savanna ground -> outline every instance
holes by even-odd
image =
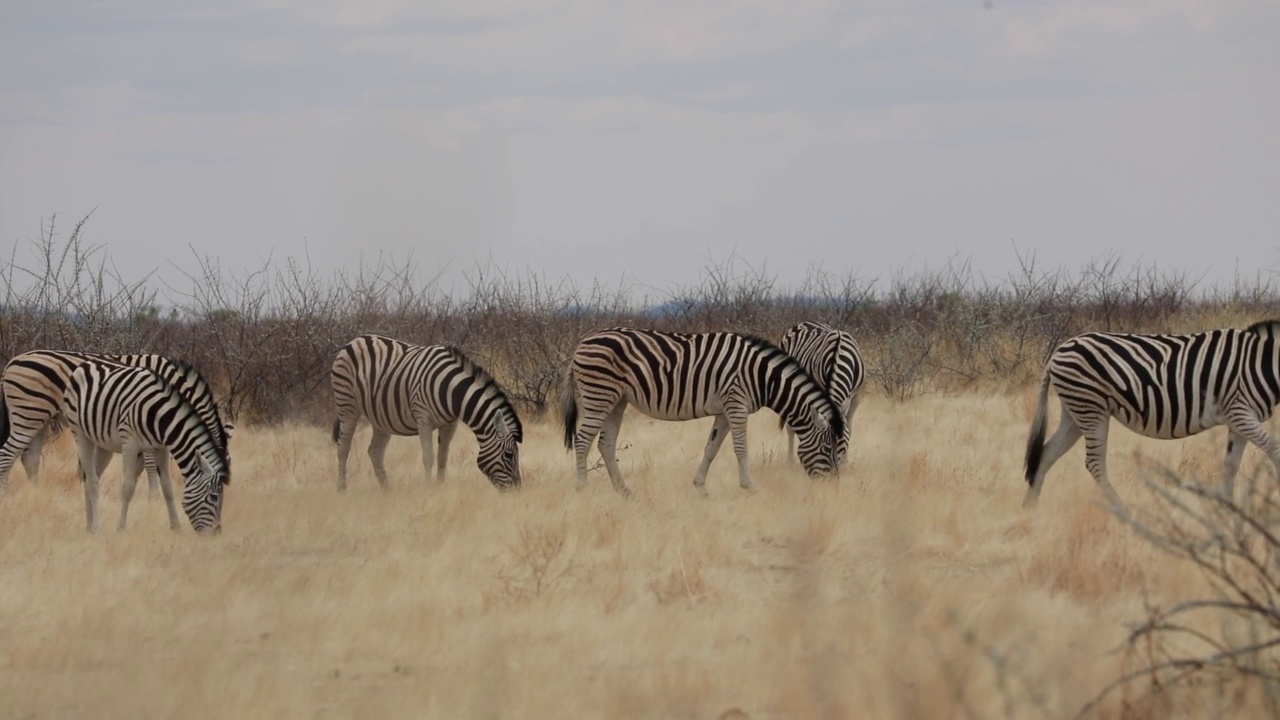
[[[85,534],[83,501],[67,434],[50,444],[39,484],[16,468],[0,511],[0,714],[16,717],[791,717],[1061,717],[1073,715],[1108,682],[1148,660],[1122,651],[1129,623],[1205,585],[1198,573],[1158,552],[1100,506],[1079,445],[1051,472],[1038,510],[1024,512],[1021,458],[1034,401],[1031,390],[1008,394],[933,394],[900,403],[872,395],[855,416],[852,465],[837,482],[812,482],[786,454],[786,439],[768,410],[755,415],[748,433],[755,493],[740,491],[728,442],[713,467],[704,499],[690,485],[711,422],[661,423],[629,413],[619,442],[622,468],[637,497],[629,503],[615,494],[601,468],[579,493],[557,423],[529,423],[522,452],[525,486],[518,493],[496,493],[474,466],[474,439],[459,431],[445,482],[424,481],[417,441],[398,438],[387,452],[393,488],[379,491],[364,453],[369,429],[358,433],[349,492],[335,491],[335,453],[326,429],[302,425],[241,428],[232,442],[235,472],[218,538],[168,530],[162,500],[139,488],[126,533],[113,530],[119,509],[119,460],[106,473],[103,533]],[[1147,441],[1116,427],[1110,456],[1113,482],[1124,500],[1142,504],[1144,487],[1133,479],[1153,460],[1218,480],[1225,436],[1221,429],[1182,442]],[[1107,696],[1097,713],[1103,717],[1200,717],[1262,713],[1259,699],[1246,693],[1188,691],[1156,701],[1140,682]],[[1242,476],[1266,461],[1251,447]]]

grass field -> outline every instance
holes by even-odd
[[[712,468],[705,500],[690,485],[711,421],[666,424],[629,414],[619,441],[621,466],[637,497],[629,502],[616,496],[600,468],[585,491],[574,492],[572,456],[562,449],[558,424],[530,424],[522,452],[525,488],[500,496],[474,467],[474,438],[459,431],[445,482],[424,481],[416,440],[396,439],[387,454],[393,489],[379,491],[364,453],[369,430],[358,432],[349,492],[335,492],[336,455],[326,429],[298,426],[240,429],[232,442],[235,473],[218,538],[168,530],[162,500],[139,488],[126,533],[117,533],[119,460],[107,472],[102,534],[84,533],[83,501],[68,437],[50,443],[41,482],[32,485],[18,466],[0,509],[0,714],[15,717],[752,717],[1070,717],[1105,684],[1140,660],[1115,651],[1148,603],[1166,603],[1202,586],[1199,576],[1148,547],[1102,508],[1077,446],[1050,474],[1037,511],[1024,513],[1021,461],[1034,398],[1027,393],[930,396],[900,404],[871,396],[853,420],[852,464],[838,482],[812,482],[785,453],[786,439],[767,410],[753,417],[749,438],[755,493],[740,491],[728,442]],[[1136,475],[1150,459],[1217,480],[1226,435],[1221,429],[1179,443],[1143,440],[1117,427],[1110,456],[1113,484],[1126,501],[1142,502]],[[1173,716],[1249,715],[1252,699],[1207,693],[1182,697]],[[1169,717],[1171,708],[1145,705],[1138,688],[1108,697],[1101,716]],[[1245,473],[1266,460],[1252,447],[1245,453]]]

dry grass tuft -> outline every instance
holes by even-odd
[[[751,717],[1060,717],[1070,715],[1123,668],[1124,623],[1203,586],[1199,577],[1138,541],[1102,509],[1077,447],[1051,472],[1038,511],[1022,513],[1022,450],[1030,411],[1022,391],[1008,395],[929,396],[900,404],[871,397],[855,417],[852,465],[837,482],[811,482],[785,452],[785,437],[767,412],[754,418],[749,435],[755,493],[740,491],[730,449],[713,466],[705,499],[690,486],[710,421],[674,425],[630,416],[623,428],[621,465],[637,497],[628,502],[615,495],[601,469],[582,493],[573,491],[572,463],[554,426],[531,424],[523,452],[527,485],[518,493],[498,494],[474,466],[474,439],[459,432],[445,482],[424,479],[417,442],[398,439],[387,452],[392,488],[379,491],[363,451],[369,432],[359,433],[349,492],[335,492],[335,452],[321,427],[241,428],[233,441],[235,472],[220,538],[168,531],[161,499],[136,498],[129,532],[86,535],[71,446],[64,436],[47,452],[45,482],[33,487],[18,469],[0,505],[0,691],[5,716],[113,716]],[[1223,451],[1221,431],[1177,444],[1143,440],[1116,430],[1111,465],[1121,497],[1141,504],[1138,457],[1157,458],[1215,474]],[[1103,704],[1104,716],[1169,717],[1257,711],[1257,698],[1155,704],[1120,695]],[[105,512],[118,510],[118,461],[107,474]],[[1245,473],[1262,458],[1250,449]]]

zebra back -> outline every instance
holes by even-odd
[[[1253,323],[1246,328],[1245,331],[1259,336],[1264,339],[1280,339],[1280,319],[1268,319]]]

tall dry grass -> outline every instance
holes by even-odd
[[[416,441],[395,440],[387,453],[393,489],[380,492],[363,453],[369,431],[358,433],[350,491],[335,492],[336,455],[325,431],[309,426],[244,427],[233,440],[235,474],[219,538],[169,532],[160,498],[136,497],[128,532],[87,535],[70,442],[64,435],[46,453],[45,481],[33,486],[16,470],[0,511],[0,713],[17,717],[349,717],[1063,717],[1072,715],[1105,684],[1142,660],[1114,652],[1148,604],[1167,603],[1203,586],[1198,575],[1145,545],[1102,508],[1078,447],[1053,469],[1037,512],[1022,512],[1021,456],[1031,410],[1030,391],[1005,395],[926,396],[901,404],[871,396],[855,416],[851,466],[838,482],[811,482],[785,453],[785,440],[770,412],[754,416],[748,435],[756,493],[739,491],[730,448],[713,464],[705,500],[690,485],[711,422],[661,423],[631,414],[622,427],[620,461],[636,500],[617,497],[600,469],[584,492],[574,491],[572,462],[554,425],[531,424],[522,452],[525,488],[499,495],[474,467],[474,439],[460,431],[445,483],[424,479]],[[1220,430],[1178,443],[1144,440],[1119,430],[1112,435],[1112,481],[1126,501],[1143,502],[1135,476],[1149,457],[1216,476],[1225,439]],[[1105,699],[1101,717],[1198,717],[1259,713],[1254,696],[1211,692],[1148,699],[1141,683]],[[118,461],[107,475],[106,527],[118,509]],[[1261,453],[1249,450],[1244,473],[1260,465]]]

